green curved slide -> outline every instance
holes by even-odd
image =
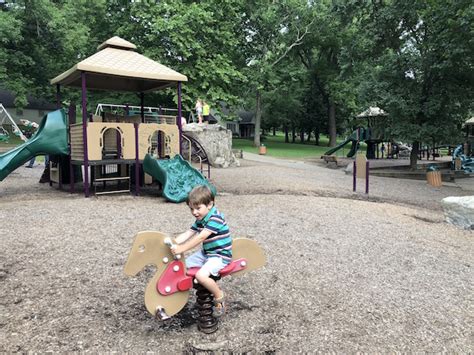
[[[211,184],[207,180],[202,174],[179,155],[177,155],[173,158],[168,160],[161,160],[152,158],[148,153],[143,160],[143,168],[145,172],[159,181],[163,186],[163,196],[169,201],[177,203],[185,201],[190,191],[197,185],[207,185],[211,190],[214,195],[216,195],[216,188]]]
[[[334,153],[338,150],[340,149],[350,142],[352,142],[352,145],[350,150],[347,155],[347,157],[352,157],[356,153],[358,144],[359,143],[358,136],[358,131],[356,130],[352,132],[352,133],[347,139],[335,147],[325,152],[325,155],[330,155]]]
[[[68,146],[67,125],[65,113],[62,109],[47,114],[42,120],[35,135],[26,142],[1,155],[0,156],[0,182],[17,168],[24,164],[33,157],[37,155],[67,155],[69,152]]]

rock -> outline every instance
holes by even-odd
[[[447,222],[465,229],[474,229],[474,196],[454,197],[452,196],[442,199],[441,204],[443,208],[445,216]]]
[[[345,174],[352,174],[353,172],[353,162],[350,162],[344,169]]]
[[[191,123],[183,127],[183,133],[197,140],[202,146],[206,152],[211,166],[218,168],[226,168],[232,166],[240,166],[240,162],[236,158],[232,151],[232,132],[229,130],[217,124],[203,124]]]

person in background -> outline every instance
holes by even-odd
[[[198,117],[198,123],[201,124],[203,120],[203,104],[201,99],[198,99],[195,105],[195,110]]]
[[[28,164],[29,165],[25,165],[26,168],[33,168],[35,162],[36,156],[33,156],[30,160]],[[23,133],[25,137],[29,140],[32,138],[33,134],[30,130],[28,130]]]
[[[210,108],[209,104],[205,101],[203,101],[203,106],[202,110],[203,120],[204,122],[209,123]]]

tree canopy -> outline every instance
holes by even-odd
[[[188,76],[189,81],[183,88],[183,102],[185,109],[191,110],[197,98],[204,98],[215,108],[226,106],[255,112],[256,121],[255,145],[260,144],[260,130],[274,128],[298,133],[302,140],[309,135],[329,134],[331,146],[335,144],[336,134],[345,134],[354,123],[354,116],[370,106],[379,106],[389,113],[391,138],[412,143],[455,143],[460,141],[461,125],[473,113],[474,73],[474,4],[468,0],[385,0],[369,1],[347,0],[290,0],[281,2],[270,0],[204,0],[130,1],[102,0],[91,2],[68,0],[21,0],[2,3],[0,14],[0,84],[16,94],[18,107],[25,106],[27,93],[53,99],[54,89],[49,84],[49,80],[96,51],[98,45],[115,34],[136,44],[140,52]],[[176,101],[176,91],[158,92],[146,100],[148,105],[166,105]],[[92,101],[115,98],[134,103],[136,96],[111,93],[92,93]],[[78,92],[70,90],[64,93],[64,100],[78,99]]]

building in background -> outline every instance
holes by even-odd
[[[15,98],[14,94],[7,90],[0,88],[0,101],[9,113],[10,115],[17,124],[21,124],[20,120],[23,119],[33,122],[40,123],[44,115],[52,111],[56,111],[56,104],[43,99],[30,96],[27,96],[28,104],[25,108],[21,109],[17,109],[14,104]]]

